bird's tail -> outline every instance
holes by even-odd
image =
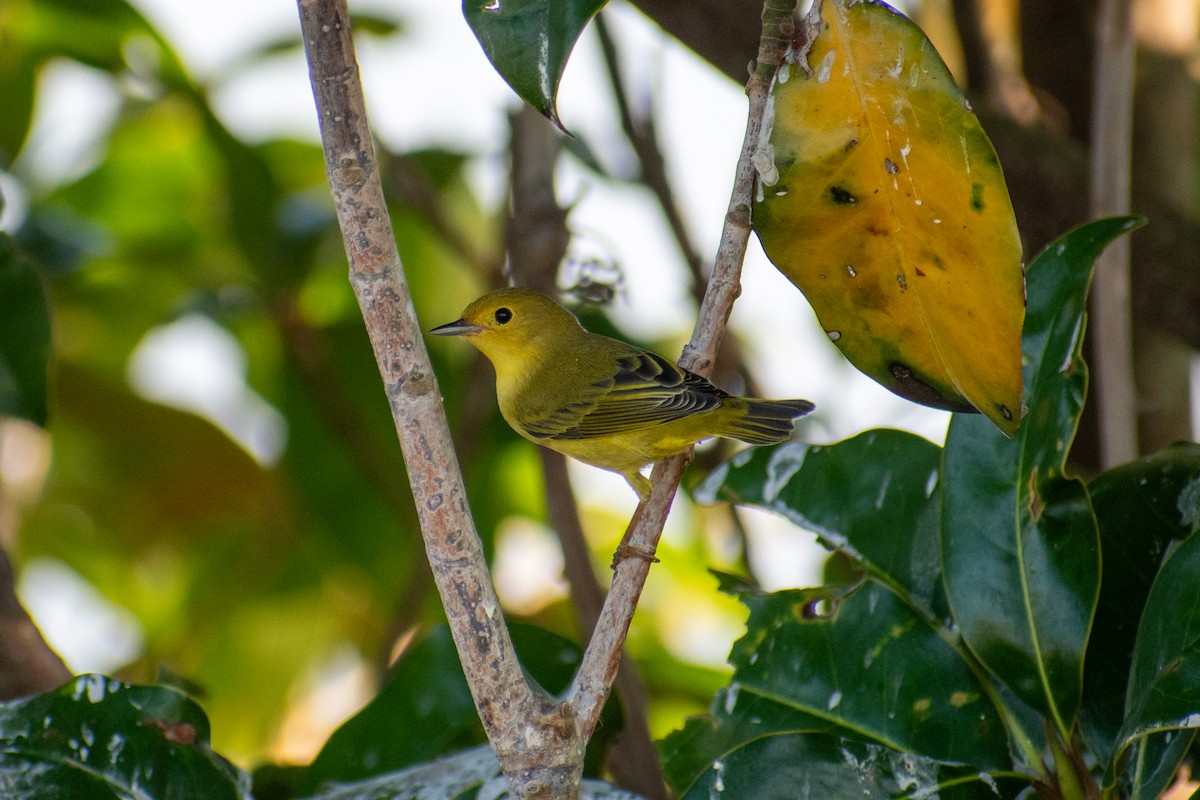
[[[814,409],[814,404],[803,399],[774,400],[744,399],[748,409],[744,415],[730,422],[727,429],[721,435],[737,439],[755,445],[771,444],[781,442],[789,438],[793,432],[795,419],[808,413]]]

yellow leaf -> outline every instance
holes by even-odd
[[[769,258],[806,296],[830,338],[859,369],[894,392],[918,403],[958,411],[979,409],[1011,436],[1018,424],[1022,389],[1021,330],[1024,313],[1024,286],[1020,242],[1007,190],[995,151],[936,51],[916,25],[883,3],[832,0],[814,5],[809,50],[790,53],[772,88],[772,107],[757,161],[760,178],[753,225]]]

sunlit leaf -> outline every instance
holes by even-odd
[[[493,66],[518,95],[561,128],[556,107],[557,90],[568,58],[578,38],[589,21],[608,0],[463,0],[464,16]]]
[[[807,296],[828,336],[855,366],[896,393],[916,402],[957,411],[978,409],[1010,436],[1020,417],[1021,380],[1020,335],[1024,307],[1020,240],[996,153],[937,53],[916,25],[881,2],[822,2],[817,36],[806,53],[793,54],[773,85],[773,124],[757,162],[760,178],[753,225],[769,258]]]
[[[1062,736],[1069,739],[1080,701],[1084,649],[1097,599],[1100,575],[1099,534],[1083,483],[1064,476],[1066,455],[1075,433],[1086,387],[1086,367],[1081,356],[1085,303],[1094,261],[1111,240],[1137,226],[1138,220],[1124,218],[1099,221],[1073,230],[1047,247],[1028,268],[1029,302],[1023,337],[1027,413],[1016,438],[1010,439],[978,416],[954,415],[947,437],[943,470],[941,544],[948,600],[964,640],[984,664],[1021,699],[1053,721]]]
[[[83,675],[51,693],[0,705],[0,782],[5,800],[124,800],[135,797],[147,800],[190,800],[201,797],[213,800],[239,800],[250,797],[247,776],[211,750],[208,721],[198,705],[180,693],[163,687],[134,686],[99,675]]]
[[[30,263],[18,253],[8,234],[0,232],[0,415],[10,415],[26,419],[40,425],[47,421],[47,377],[51,346],[51,331],[48,305],[41,279]]]

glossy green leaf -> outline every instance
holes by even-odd
[[[208,720],[197,705],[179,692],[163,687],[132,686],[100,675],[84,675],[51,693],[0,705],[0,782],[5,800],[126,800],[134,797],[149,800],[236,800],[249,797],[249,778],[210,749]]]
[[[978,769],[993,769],[1009,762],[1004,726],[984,687],[961,654],[946,638],[882,584],[869,580],[842,597],[825,590],[793,590],[767,596],[747,595],[743,598],[751,610],[746,635],[735,644],[729,661],[735,666],[734,686],[761,694],[836,724],[878,744],[945,762],[969,764]]]
[[[688,719],[683,728],[668,735],[659,745],[665,775],[669,783],[681,794],[715,762],[720,761],[749,742],[767,736],[803,732],[832,732],[838,729],[837,724],[760,694],[746,687],[736,684],[716,692],[708,714]]]
[[[1135,800],[1160,800],[1168,788],[1179,779],[1181,766],[1185,763],[1197,735],[1197,728],[1161,730],[1135,739],[1126,751],[1122,752],[1123,771],[1115,776],[1110,770],[1104,777],[1106,788],[1111,784],[1120,792],[1119,797]],[[1191,800],[1200,800],[1194,793]]]
[[[1127,701],[1126,719],[1118,738],[1119,746],[1124,747],[1137,738],[1153,732],[1184,728],[1193,729],[1200,728],[1200,593],[1197,589],[1200,572],[1200,536],[1194,535],[1183,541],[1167,559],[1150,589],[1134,649]],[[1186,512],[1194,520],[1198,510],[1195,487],[1190,494],[1192,506]]]
[[[1066,456],[1077,426],[1086,387],[1086,367],[1081,356],[1086,298],[1095,259],[1110,241],[1140,224],[1134,218],[1107,219],[1076,228],[1049,245],[1030,265],[1026,278],[1028,295],[1023,344],[1026,413],[1016,437],[1010,440],[978,416],[954,415],[945,446],[941,545],[948,600],[964,640],[984,665],[1019,697],[1051,720],[1063,737],[1069,740],[1080,701],[1084,651],[1097,599],[1100,575],[1099,534],[1083,483],[1064,476]]]
[[[51,336],[49,310],[41,279],[31,264],[18,253],[8,234],[0,232],[0,414],[20,417],[41,425],[47,420],[47,378],[51,348]]]
[[[464,16],[493,66],[516,93],[561,128],[556,107],[557,90],[570,52],[589,21],[608,0],[463,0]]]
[[[474,798],[483,785],[504,786],[504,780],[494,753],[488,744],[453,753],[431,761],[377,776],[329,785],[312,795],[306,795],[303,800],[380,800],[394,798],[417,800],[424,798],[445,798],[449,800]]]
[[[712,763],[682,795],[684,800],[788,800],[807,798],[826,800],[860,800],[939,797],[943,800],[991,800],[1014,797],[1025,781],[1013,781],[1009,775],[999,781],[985,774],[960,770],[907,754],[849,738],[826,734],[796,733],[766,736],[748,741]]]
[[[1125,715],[1125,698],[1138,626],[1150,588],[1165,555],[1174,543],[1196,532],[1200,519],[1195,507],[1200,500],[1200,444],[1180,443],[1151,456],[1102,473],[1088,487],[1100,532],[1104,577],[1085,662],[1082,726],[1091,746],[1103,763],[1107,762]]]
[[[768,448],[753,448],[714,472],[698,490],[700,495],[770,509],[815,532],[826,546],[847,553],[927,615],[933,614],[935,592],[940,592],[940,573],[937,537],[941,448],[920,437],[903,431],[879,429],[827,446],[790,443]]]

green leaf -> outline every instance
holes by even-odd
[[[978,769],[993,769],[1009,763],[1005,731],[988,692],[958,650],[938,631],[881,584],[870,579],[841,597],[827,590],[792,590],[768,596],[742,596],[751,611],[746,635],[734,645],[730,660],[736,669],[731,687],[767,696],[803,712],[832,722],[878,744],[945,762],[969,764]],[[822,603],[830,609],[822,614]]]
[[[16,41],[11,37],[7,37],[0,51],[0,108],[5,110],[0,116],[0,169],[8,169],[20,151],[31,127],[37,75],[36,61],[27,54],[22,42]],[[0,198],[0,208],[4,204]]]
[[[1151,588],[1146,603],[1134,650],[1127,700],[1127,716],[1117,740],[1122,749],[1138,738],[1159,731],[1200,728],[1200,594],[1197,590],[1197,577],[1200,573],[1200,536],[1190,536],[1167,559]]]
[[[1193,729],[1175,729],[1149,734],[1134,741],[1125,755],[1124,772],[1115,777],[1120,797],[1132,800],[1157,800],[1163,797],[1169,786],[1180,778],[1180,768],[1196,739],[1197,730]],[[1106,784],[1113,783],[1114,775],[1110,772],[1105,775]]]
[[[823,800],[859,800],[936,797],[946,800],[978,800],[1014,797],[1025,781],[1006,776],[999,782],[988,776],[952,768],[924,759],[853,739],[826,734],[796,733],[766,736],[749,741],[713,762],[682,795],[684,800],[790,800],[797,798],[819,798]]]
[[[394,668],[388,683],[368,705],[334,732],[313,763],[294,779],[295,794],[313,793],[332,783],[346,783],[380,776],[385,780],[409,781],[400,772],[486,741],[448,627],[440,625],[409,647]],[[514,645],[531,678],[553,696],[568,688],[583,654],[577,645],[548,631],[527,624],[510,625]],[[589,744],[589,763],[603,762],[603,745],[623,727],[618,705],[610,701],[603,712],[599,729],[605,732]]]
[[[393,669],[388,681],[368,705],[334,732],[297,785],[298,794],[311,793],[325,782],[358,780],[368,776],[395,771],[414,764],[428,761],[451,750],[479,742],[477,714],[448,629],[441,625],[409,647]]]
[[[331,785],[310,796],[306,796],[306,800],[381,800],[385,798],[445,798],[449,799],[476,797],[480,787],[489,782],[503,783],[498,762],[489,745],[482,746],[457,752],[429,762],[415,765],[408,768],[361,780]]]
[[[835,732],[838,728],[836,723],[805,712],[784,703],[735,685],[718,691],[713,699],[709,714],[688,719],[683,728],[668,735],[659,745],[665,774],[670,783],[680,794],[716,762],[755,739],[788,733],[811,732]]]
[[[47,417],[47,377],[51,346],[49,310],[40,277],[29,262],[20,256],[8,234],[0,233],[0,414],[20,417],[40,425],[45,424]]]
[[[556,95],[566,62],[578,38],[589,21],[608,0],[463,0],[463,12],[467,22],[496,70],[521,98],[528,102],[559,127],[563,127],[556,110]]]
[[[870,431],[830,446],[795,443],[753,449],[713,473],[699,489],[697,494],[770,509],[815,532],[826,546],[846,552],[927,616],[933,613],[935,593],[940,590],[940,571],[936,535],[940,504],[939,485],[941,448],[918,436],[901,431],[884,429]]]
[[[73,800],[77,798],[124,800],[133,796],[150,800],[190,800],[201,797],[211,800],[249,798],[247,777],[209,748],[209,722],[199,707],[184,695],[165,687],[133,686],[99,675],[84,675],[51,693],[0,705],[0,783],[8,800]]]
[[[1200,444],[1180,443],[1151,456],[1107,471],[1094,479],[1088,487],[1100,530],[1102,561],[1106,568],[1085,662],[1082,725],[1091,747],[1104,764],[1111,757],[1114,741],[1125,715],[1125,698],[1138,626],[1150,588],[1165,555],[1175,543],[1194,533],[1200,523]]]
[[[1081,356],[1085,302],[1095,259],[1110,241],[1140,224],[1135,218],[1101,220],[1075,229],[1049,245],[1032,263],[1027,274],[1028,301],[1022,347],[1027,410],[1016,437],[1010,440],[981,417],[954,415],[944,450],[941,541],[947,598],[963,638],[982,663],[1020,698],[1051,719],[1061,735],[1069,740],[1080,701],[1084,650],[1097,599],[1100,571],[1098,532],[1083,483],[1064,477],[1066,455],[1076,430],[1086,387],[1086,367]]]

